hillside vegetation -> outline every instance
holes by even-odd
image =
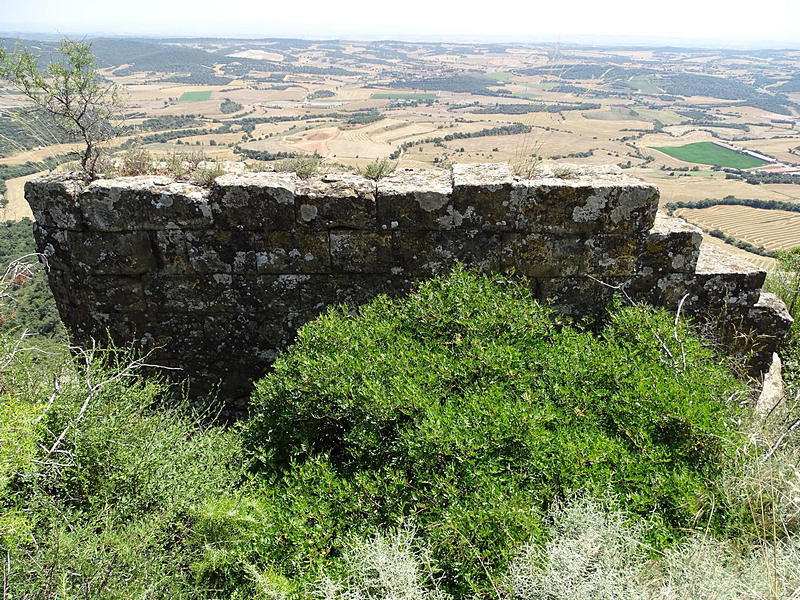
[[[0,369],[0,541],[3,581],[15,598],[284,598],[367,599],[492,597],[499,598],[788,598],[799,584],[797,530],[800,523],[796,438],[785,433],[795,407],[779,405],[765,422],[750,415],[748,390],[686,324],[652,308],[613,305],[602,328],[564,321],[536,302],[522,284],[456,270],[399,299],[380,297],[357,309],[338,306],[305,327],[253,393],[250,418],[236,425],[214,425],[213,409],[199,415],[140,358],[120,350],[42,353],[17,347],[18,331],[3,327]]]
[[[0,299],[0,333],[5,329],[12,329],[24,331],[31,335],[47,338],[54,338],[63,342],[66,336],[47,279],[45,270],[35,255],[35,244],[32,231],[33,223],[29,220],[0,222],[0,265],[6,266],[11,265],[11,271],[18,269],[21,276],[12,280],[3,292],[5,297]]]

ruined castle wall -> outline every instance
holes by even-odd
[[[118,342],[137,340],[157,349],[154,359],[192,375],[197,394],[221,380],[224,396],[245,396],[252,381],[264,373],[280,349],[290,344],[298,327],[332,304],[362,302],[380,293],[398,294],[407,291],[415,280],[443,272],[458,262],[486,272],[514,273],[525,276],[539,299],[575,316],[596,314],[615,290],[692,315],[719,315],[759,324],[772,347],[788,322],[779,305],[760,292],[765,273],[726,254],[702,250],[699,229],[657,213],[658,189],[610,168],[564,167],[543,170],[537,179],[516,178],[505,164],[455,165],[451,171],[403,170],[376,182],[351,174],[318,175],[305,179],[286,173],[256,173],[221,176],[209,190],[158,176],[131,177],[85,183],[78,175],[55,174],[27,183],[26,196],[35,214],[38,249],[48,258],[50,283],[63,319],[78,344],[110,334]]]

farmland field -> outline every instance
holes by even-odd
[[[638,76],[630,78],[627,83],[631,88],[642,92],[655,94],[662,93],[661,88],[654,84],[650,78],[646,76]]]
[[[397,99],[422,100],[432,100],[436,99],[437,95],[432,93],[375,93],[370,97],[373,99],[390,99],[388,100]]]
[[[762,166],[768,163],[759,159],[735,152],[719,146],[711,142],[698,142],[681,146],[651,147],[656,150],[683,161],[700,164],[717,165],[724,167],[744,169]]]
[[[108,144],[120,159],[126,139],[141,135],[144,149],[158,157],[174,153],[203,153],[210,159],[266,163],[281,153],[319,152],[327,169],[356,168],[378,158],[395,157],[401,168],[435,168],[454,163],[532,160],[620,166],[626,173],[659,186],[662,204],[733,196],[752,199],[800,202],[800,178],[762,178],[756,186],[750,173],[728,173],[697,164],[749,169],[766,163],[728,148],[745,148],[768,155],[789,168],[800,164],[800,93],[777,93],[781,83],[797,73],[800,55],[791,51],[769,51],[768,56],[669,48],[554,48],[552,44],[491,45],[366,42],[204,40],[172,41],[151,39],[103,57],[103,75],[126,91],[129,129]],[[12,111],[20,110],[21,99],[0,88],[0,133],[14,145],[0,163],[6,166],[9,205],[4,218],[19,218],[27,209],[22,194],[21,166],[76,149],[76,144],[47,144],[11,125]],[[736,226],[759,225],[756,213],[742,213],[741,223],[726,221],[733,207],[695,216],[709,229],[720,228],[732,236],[758,244],[756,232],[740,233]],[[800,244],[800,221],[786,220],[774,232],[787,228],[787,240],[772,239],[772,245]],[[226,115],[219,108],[224,97],[245,107],[242,115]],[[164,58],[189,49],[180,69]],[[500,130],[509,134],[471,137],[482,130]],[[764,259],[750,253],[751,260],[763,264]],[[308,100],[331,97],[336,102]]]
[[[210,100],[211,95],[211,91],[186,91],[188,92],[183,92],[179,98],[178,102],[190,102],[203,101]]]
[[[727,206],[722,205],[699,209],[677,209],[675,214],[685,218],[691,222],[706,229],[720,229],[726,234],[758,246],[762,245],[768,250],[788,249],[800,245],[800,213],[776,210],[757,209],[744,206]]]
[[[486,77],[487,77],[496,81],[507,82],[512,80],[513,76],[511,73],[503,71],[498,71],[496,72],[492,72],[486,73]]]

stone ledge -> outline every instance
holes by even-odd
[[[192,373],[200,390],[224,376],[229,393],[247,394],[249,382],[263,374],[280,349],[290,343],[297,328],[335,302],[362,302],[379,293],[402,294],[418,279],[441,273],[457,262],[482,271],[523,274],[538,298],[575,317],[602,317],[604,303],[622,286],[633,296],[674,311],[685,296],[685,314],[752,324],[763,347],[774,347],[789,328],[778,300],[760,291],[766,273],[715,247],[700,244],[702,232],[685,222],[657,213],[658,189],[628,176],[615,167],[543,166],[532,180],[516,177],[505,164],[455,165],[452,172],[402,169],[377,182],[350,173],[300,177],[285,173],[244,173],[223,175],[208,189],[153,176],[100,180],[89,184],[74,174],[53,174],[27,183],[25,191],[37,219],[34,229],[38,247],[50,261],[49,279],[62,317],[78,345],[109,331],[118,344],[139,339],[159,346],[157,361]]]
[[[665,273],[694,273],[700,253],[700,248],[703,237],[703,233],[701,229],[679,218],[671,217],[661,212],[657,212],[653,226],[648,233],[645,245],[637,263],[637,272],[645,275]]]

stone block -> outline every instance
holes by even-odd
[[[657,209],[659,196],[657,187],[614,171],[570,165],[559,166],[570,172],[570,176],[556,177],[546,171],[535,179],[515,179],[511,200],[515,216],[514,230],[573,235],[600,232],[611,235],[631,234],[643,236],[652,227]]]
[[[762,291],[757,302],[749,309],[742,322],[742,328],[751,332],[753,337],[749,350],[753,353],[749,360],[751,368],[757,375],[768,369],[773,355],[785,338],[794,321],[784,303],[774,294]]]
[[[344,273],[388,273],[391,264],[390,247],[390,238],[389,234],[383,234],[345,230],[330,231],[330,242],[331,264],[333,272]]]
[[[537,278],[536,292],[538,300],[562,314],[578,318],[586,317],[595,319],[602,318],[609,303],[618,291],[617,286],[624,286],[625,280],[612,279],[600,281],[587,277],[563,277],[561,278]]]
[[[188,261],[193,272],[198,274],[233,273],[235,265],[238,272],[255,272],[254,255],[249,257],[252,261],[248,263],[248,253],[250,249],[251,239],[249,232],[242,230],[213,230],[209,231],[191,231],[185,232],[185,244]]]
[[[671,217],[663,213],[658,212],[653,226],[649,231],[637,262],[637,272],[647,275],[655,273],[694,273],[700,251],[703,234],[701,229],[688,223],[683,219]]]
[[[85,226],[80,206],[78,199],[86,184],[85,177],[82,173],[73,173],[53,172],[25,183],[25,198],[30,206],[36,223],[40,226],[47,229],[82,230]]]
[[[81,212],[87,228],[93,231],[112,232],[125,232],[134,230],[195,229],[208,228],[214,223],[209,198],[209,190],[186,183],[181,183],[164,176],[136,176],[111,179],[99,179],[86,186],[79,198]]]
[[[376,187],[374,182],[358,175],[348,174],[331,174],[313,176],[300,182],[297,187],[295,202],[295,212],[298,226],[307,229],[325,230],[338,228],[376,230],[377,223],[375,199]]]
[[[684,297],[691,303],[695,304],[699,303],[699,296],[694,288],[694,280],[691,275],[680,273],[649,273],[645,275],[638,274],[632,278],[626,286],[627,291],[633,299],[662,307],[669,311],[676,311]]]
[[[73,253],[73,245],[77,246],[83,241],[83,232],[53,228],[46,228],[35,222],[33,228],[34,237],[36,241],[37,251],[40,255],[40,261],[45,264],[46,268],[59,270],[87,272],[92,266],[85,263],[78,264]]]
[[[396,296],[409,292],[412,286],[412,280],[401,276],[381,275],[362,275],[312,275],[303,281],[300,287],[300,305],[304,322],[310,321],[329,307],[344,304],[354,308],[369,301],[376,296],[382,294]]]
[[[749,308],[757,302],[767,273],[745,260],[710,243],[706,243],[701,245],[695,273],[695,292],[701,305],[720,306],[724,304],[728,306],[736,305]]]
[[[309,275],[282,274],[284,275],[266,274],[243,278],[239,280],[238,298],[245,311],[252,314],[272,315],[272,318],[278,318],[281,314],[298,313],[300,304],[300,288],[302,283],[308,280]]]
[[[300,180],[295,173],[283,173],[266,172],[234,175],[223,175],[216,180],[212,188],[210,202],[217,226],[234,229],[239,228],[264,231],[287,231],[294,228],[295,220],[295,192]]]
[[[147,278],[144,283],[144,295],[150,311],[174,314],[213,314],[238,311],[242,308],[238,302],[238,283],[230,273],[218,273],[214,274],[192,275],[170,277]]]
[[[629,277],[633,275],[635,271],[639,248],[635,236],[594,234],[583,240],[585,254],[587,258],[586,266],[587,274],[600,278],[608,277],[612,278]]]
[[[378,225],[383,232],[390,231],[398,228],[404,230],[448,230],[454,228],[456,217],[451,200],[453,188],[451,175],[448,171],[401,169],[390,175],[379,180],[377,184],[377,196],[376,201]],[[462,224],[459,218],[458,227]]]
[[[136,276],[97,275],[86,279],[76,287],[76,281],[72,281],[68,292],[75,303],[85,303],[94,311],[125,314],[144,311],[147,307],[144,298],[142,277]]]
[[[489,164],[457,164],[453,166],[452,219],[452,227],[469,230],[508,231],[514,229],[517,210],[512,200],[512,192],[514,188],[514,177],[509,166],[504,163],[491,163]]]
[[[72,256],[71,260],[93,275],[139,275],[152,272],[156,269],[156,262],[149,233],[141,230],[131,232],[92,232],[84,235],[76,234],[69,239]]]
[[[418,232],[397,230],[393,233],[391,243],[393,265],[389,271],[394,275],[408,277],[425,277],[446,272],[458,262],[483,272],[500,271],[502,262],[502,234],[483,231],[426,231]]]
[[[587,259],[583,240],[576,237],[557,237],[534,233],[507,233],[502,236],[502,267],[504,271],[517,273],[529,277],[567,277],[580,275],[586,272]]]
[[[331,266],[331,257],[329,247],[329,238],[327,232],[301,231],[277,231],[253,235],[253,244],[256,273],[314,273],[330,271]]]
[[[154,246],[158,273],[162,276],[173,276],[186,275],[194,273],[194,267],[190,264],[187,242],[187,235],[185,231],[169,229],[153,232]]]
[[[612,236],[600,234],[585,237],[571,236],[560,236],[536,233],[508,233],[503,235],[503,270],[517,273],[530,277],[572,277],[586,274],[601,277],[615,277],[628,276],[633,273],[637,247],[633,239],[625,236]]]

